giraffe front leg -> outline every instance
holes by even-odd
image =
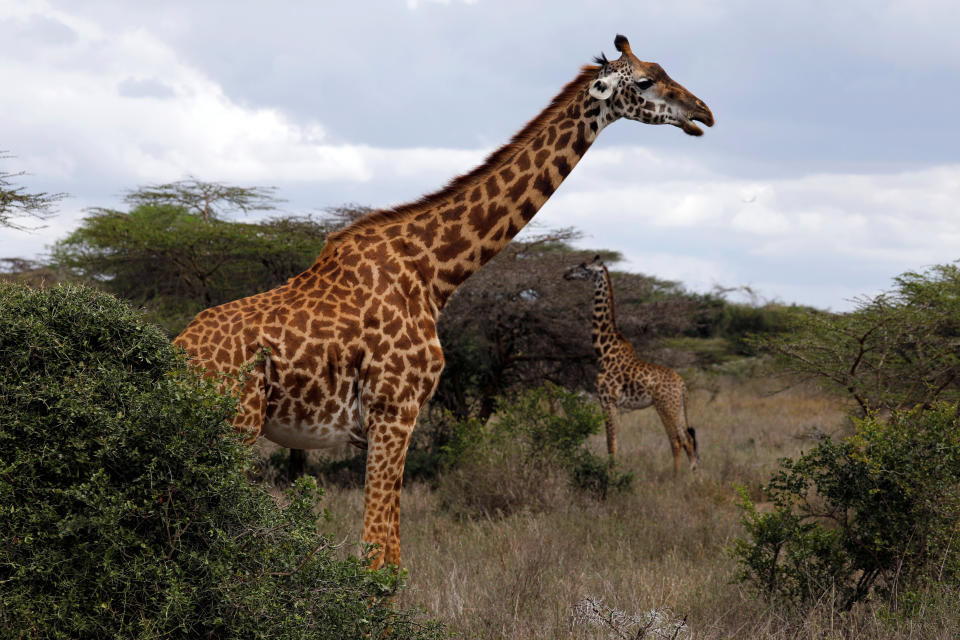
[[[617,452],[617,436],[620,421],[619,410],[615,403],[601,402],[604,413],[605,419],[606,437],[608,453],[611,458],[615,456]]]
[[[365,543],[376,545],[371,566],[374,570],[386,563],[399,565],[401,561],[399,526],[399,506],[405,458],[416,417],[415,410],[410,418],[404,413],[396,414],[392,417],[382,414],[369,416],[368,443],[365,480],[365,500],[362,539]]]

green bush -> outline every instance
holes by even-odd
[[[572,486],[584,490],[601,499],[611,491],[629,489],[633,476],[619,472],[613,461],[589,452],[585,440],[603,425],[603,414],[597,405],[554,385],[547,385],[521,394],[511,401],[500,399],[492,419],[485,423],[473,417],[460,423],[453,430],[451,441],[443,449],[440,461],[441,475],[438,483],[442,500],[447,507],[463,515],[505,515],[521,509],[538,509],[556,505],[557,495]]]
[[[83,287],[58,287],[47,291],[0,283],[0,459],[0,628],[6,638],[68,638],[85,637],[344,638],[377,637],[389,629],[394,637],[437,637],[440,629],[390,605],[397,581],[389,571],[370,572],[357,560],[337,560],[331,542],[317,531],[324,518],[316,512],[317,488],[310,480],[297,483],[282,505],[246,477],[252,455],[228,426],[234,405],[191,371],[160,331],[145,323],[140,315],[112,297]]]
[[[742,490],[741,499],[748,539],[737,540],[731,550],[740,564],[739,578],[775,599],[796,605],[811,602],[830,590],[846,608],[873,592],[897,601],[939,582],[960,587],[960,405],[940,404],[931,409],[897,413],[887,422],[874,417],[855,421],[856,431],[852,437],[835,443],[828,438],[797,459],[785,459],[765,490],[772,503],[772,510],[761,513]]]

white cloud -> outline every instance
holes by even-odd
[[[589,161],[589,154],[581,168],[546,206],[540,221],[558,225],[574,225],[591,235],[584,245],[617,249],[624,254],[630,267],[680,281],[702,291],[716,284],[756,286],[763,297],[788,299],[792,291],[806,303],[846,309],[846,299],[887,286],[891,277],[903,271],[960,259],[960,221],[956,203],[960,201],[960,164],[888,174],[828,174],[760,181],[732,179],[699,171],[694,179],[663,179],[658,172],[649,182],[629,178],[644,173],[639,168]],[[601,177],[591,175],[598,170],[606,173]]]
[[[571,178],[572,188],[567,183],[548,205],[553,216],[582,221],[603,219],[618,227],[675,228],[695,233],[723,231],[734,233],[761,251],[765,243],[786,239],[797,243],[807,238],[823,246],[853,243],[866,248],[887,243],[908,246],[941,246],[951,244],[940,240],[960,232],[960,218],[957,214],[957,204],[960,200],[960,164],[894,173],[858,174],[823,174],[763,181],[734,179],[700,170],[690,178],[664,178],[660,171],[648,176],[636,165],[613,164],[603,161],[604,149],[589,152],[602,157],[596,163],[587,157]]]
[[[766,207],[759,206],[744,208],[734,214],[730,221],[732,229],[760,235],[776,236],[789,232],[791,225],[789,218],[781,213]]]
[[[682,253],[682,246],[678,252],[646,252],[640,253],[628,252],[629,246],[616,247],[625,255],[625,259],[614,266],[619,270],[649,274],[663,279],[677,281],[689,288],[699,291],[707,291],[717,286],[724,286],[734,282],[737,274],[730,266],[719,261],[703,258]]]
[[[230,99],[219,84],[180,58],[176,51],[141,28],[111,33],[95,23],[54,9],[41,2],[16,2],[0,6],[0,23],[12,25],[13,34],[42,28],[61,35],[39,48],[0,46],[5,62],[0,67],[0,85],[18,89],[0,104],[1,147],[15,155],[2,169],[29,172],[17,183],[32,191],[68,191],[76,196],[61,203],[61,214],[32,235],[0,229],[0,255],[33,255],[78,223],[84,206],[116,206],[119,193],[135,185],[180,179],[188,173],[207,180],[280,185],[295,183],[322,184],[379,181],[434,180],[439,184],[480,161],[485,151],[420,148],[383,149],[365,145],[332,143],[320,122],[297,122],[275,108],[250,107]],[[39,185],[33,177],[44,177]]]
[[[31,14],[18,3],[17,20],[40,19],[68,24],[78,37],[49,48],[41,59],[12,57],[0,69],[0,84],[18,88],[17,99],[3,102],[0,109],[6,127],[18,133],[4,140],[30,172],[68,180],[91,165],[103,167],[128,184],[173,180],[189,173],[207,179],[242,181],[363,181],[392,172],[398,178],[425,173],[460,171],[479,159],[481,152],[423,148],[395,150],[329,142],[320,122],[297,123],[275,108],[252,108],[232,101],[218,84],[179,58],[176,52],[141,28],[108,35],[92,24],[35,3]],[[36,140],[52,141],[39,151]]]
[[[438,5],[448,5],[453,4],[452,0],[406,0],[406,7],[410,10],[416,10],[422,6],[431,4]],[[479,0],[460,0],[460,3],[468,5],[476,4]]]

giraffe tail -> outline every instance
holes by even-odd
[[[695,428],[690,425],[687,410],[687,390],[684,388],[682,399],[684,418],[684,422],[686,429],[686,431],[692,441],[695,457],[699,463],[699,456],[698,445]]]

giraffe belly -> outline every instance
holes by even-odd
[[[352,435],[351,429],[339,424],[316,424],[294,424],[287,421],[268,420],[263,425],[262,435],[269,440],[287,448],[304,449],[336,449],[348,443],[357,442],[357,437]]]
[[[622,396],[620,405],[623,409],[634,410],[644,409],[652,405],[653,401],[651,396],[646,394],[636,396],[628,395]]]

